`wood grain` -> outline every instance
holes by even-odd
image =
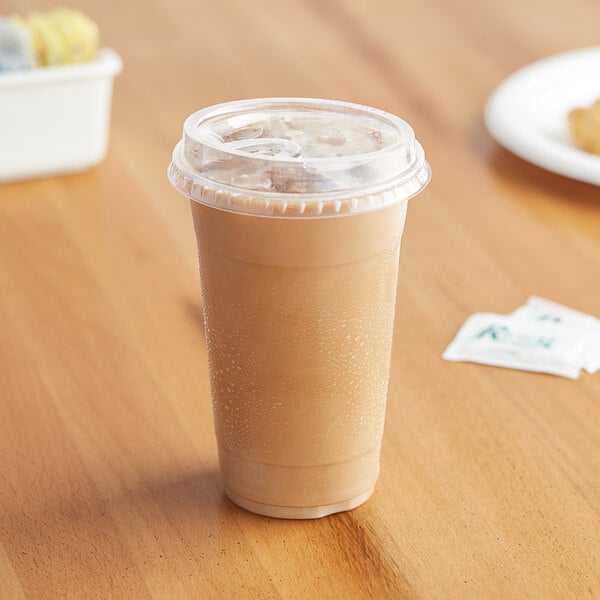
[[[466,316],[481,310],[509,312],[534,293],[600,316],[600,191],[540,170],[496,147],[480,122],[483,102],[500,80],[521,65],[554,52],[597,43],[600,4],[587,0],[532,0],[522,4],[429,0],[414,2],[331,0],[115,3],[89,0],[75,3],[99,21],[104,43],[120,51],[126,66],[115,87],[111,147],[105,163],[87,173],[0,186],[0,599],[93,598],[292,598],[544,598],[600,598],[600,377],[584,374],[577,380],[441,361],[440,354]],[[354,511],[313,522],[287,522],[258,517],[235,507],[221,494],[211,416],[194,241],[189,207],[166,183],[165,169],[185,117],[195,109],[231,98],[278,95],[330,97],[360,102],[397,113],[412,123],[431,160],[434,177],[429,189],[410,205],[402,251],[389,403],[380,482],[371,501]],[[3,10],[21,12],[55,3],[4,1]]]

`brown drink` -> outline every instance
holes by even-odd
[[[282,99],[239,102],[200,111],[185,122],[183,147],[176,149],[170,173],[172,182],[191,199],[198,244],[215,425],[226,494],[235,502],[252,511],[276,517],[313,518],[356,507],[370,496],[378,476],[390,357],[399,250],[407,202],[428,181],[429,169],[408,125],[393,116],[353,105],[323,101]]]

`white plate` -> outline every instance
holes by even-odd
[[[555,173],[600,186],[600,157],[579,149],[570,138],[567,115],[570,110],[577,107],[587,107],[600,97],[600,46],[568,51],[533,63],[519,70],[504,80],[487,101],[484,116],[487,129],[495,140],[513,153],[530,162]]]

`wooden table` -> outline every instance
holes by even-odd
[[[535,293],[600,316],[600,190],[540,170],[499,149],[482,128],[482,106],[489,93],[513,69],[545,55],[598,42],[599,3],[539,0],[517,3],[423,0],[415,2],[345,0],[116,2],[89,0],[75,3],[99,21],[104,42],[121,52],[126,68],[116,83],[110,152],[103,164],[87,173],[0,186],[0,598],[253,599],[393,598],[448,599],[600,598],[600,374],[574,380],[440,360],[441,353],[463,320],[476,311],[509,312]],[[276,95],[334,97],[371,105],[399,114],[413,124],[431,162],[435,176],[428,190],[411,204],[403,243],[382,476],[372,500],[354,511],[309,523],[265,519],[237,508],[222,495],[217,469],[193,231],[187,203],[170,188],[164,173],[184,118],[197,108],[233,98]],[[24,12],[31,4],[8,0],[2,8]]]

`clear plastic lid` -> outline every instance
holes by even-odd
[[[359,105],[336,101],[313,99],[275,98],[236,101],[213,106],[192,114],[184,123],[183,138],[175,148],[168,174],[171,183],[190,199],[222,209],[257,215],[291,217],[331,216],[374,210],[406,199],[420,192],[430,179],[430,169],[421,146],[416,140],[412,128],[403,120],[386,112]]]

